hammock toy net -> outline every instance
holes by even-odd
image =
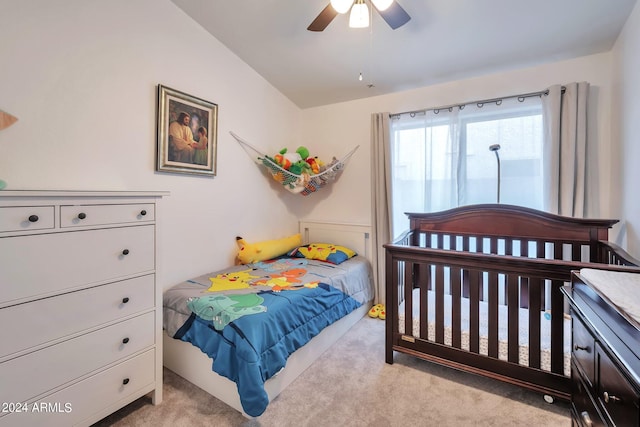
[[[339,160],[334,157],[332,161],[321,167],[320,173],[314,174],[306,174],[308,173],[296,174],[291,172],[277,164],[272,158],[262,153],[257,149],[234,133],[230,133],[257,164],[263,166],[273,179],[282,184],[284,188],[293,193],[299,194],[306,196],[314,193],[339,177],[350,158],[360,146],[357,146],[343,157]]]

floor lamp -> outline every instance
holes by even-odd
[[[500,160],[498,151],[500,150],[501,146],[498,144],[494,144],[489,147],[489,150],[494,152],[497,160],[497,202],[499,205],[500,201],[500,182],[501,178],[500,165]]]

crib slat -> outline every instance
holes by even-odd
[[[540,295],[541,287],[541,280],[538,278],[529,278],[529,360],[529,366],[535,368],[540,368],[540,362],[541,358],[540,349],[540,336],[541,327],[540,323],[541,315],[541,300],[534,295]]]
[[[488,357],[498,358],[498,275],[494,272],[489,272],[488,275],[488,333]]]
[[[420,282],[420,295],[419,299],[420,309],[420,313],[424,313],[424,315],[419,315],[420,338],[424,339],[428,339],[428,318],[429,310],[428,297],[429,293],[428,292],[433,286],[433,281],[431,275],[431,269],[429,264],[421,263],[418,268],[419,269],[424,280]]]
[[[553,280],[551,284],[551,343],[551,372],[560,374],[564,374],[564,298],[560,290],[564,283],[558,280]]]
[[[489,239],[490,243],[490,250],[492,254],[497,254],[498,252],[498,240],[496,237],[492,237]]]
[[[557,241],[555,242],[554,243],[554,259],[558,260],[562,260],[563,258],[563,246],[562,242]]]
[[[511,256],[513,253],[513,239],[511,238],[505,238],[505,255],[507,255]]]
[[[469,331],[469,351],[473,353],[479,353],[479,308],[480,272],[476,270],[471,270],[469,276],[469,289],[470,293],[469,300],[469,320],[470,324]]]
[[[434,287],[436,292],[435,299],[435,341],[440,344],[444,344],[444,267],[441,265],[437,265],[435,273],[435,285]]]
[[[404,284],[405,282],[404,290],[405,314],[405,335],[413,336],[412,308],[413,306],[413,291],[414,285],[412,275],[414,268],[414,263],[406,261],[404,268]]]
[[[461,277],[462,273],[461,268],[451,267],[450,273],[451,275],[451,288],[452,304],[451,311],[452,320],[451,318],[452,330],[452,346],[456,348],[461,348],[461,308],[460,310],[461,302]]]
[[[575,261],[581,261],[581,251],[582,249],[580,244],[574,243],[572,245],[571,243],[572,251],[572,260]]]
[[[512,274],[507,276],[507,288],[508,310],[508,362],[519,363],[519,291],[518,293],[519,285],[518,275]]]

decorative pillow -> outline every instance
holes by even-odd
[[[284,238],[248,244],[242,237],[236,237],[238,248],[237,258],[241,264],[248,264],[273,259],[288,252],[302,244],[301,234],[300,233]]]
[[[325,261],[336,265],[341,263],[356,255],[356,252],[343,246],[324,243],[313,243],[308,245],[298,247],[289,253],[290,256]]]

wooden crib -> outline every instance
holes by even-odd
[[[571,271],[586,267],[619,270],[636,269],[640,262],[615,245],[608,242],[608,230],[618,220],[583,219],[569,218],[521,207],[491,204],[466,206],[438,213],[409,213],[410,230],[397,241],[386,245],[386,362],[392,365],[394,350],[457,369],[482,375],[528,388],[567,401],[570,393],[569,368],[571,323],[560,288],[570,281]]]

